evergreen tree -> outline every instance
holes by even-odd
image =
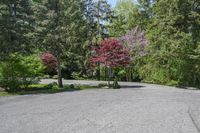
[[[111,21],[114,16],[113,11],[112,12],[111,7],[106,0],[97,0],[94,4],[93,14],[93,18],[95,23],[95,26],[96,30],[94,39],[95,43],[94,44],[98,47],[99,44],[98,43],[103,39],[109,37],[109,33],[108,30],[107,25],[111,23]],[[96,77],[97,75],[98,80],[100,80],[101,74],[100,69],[100,65],[99,63],[96,73]]]
[[[86,22],[87,35],[87,39],[89,42],[90,43],[92,42],[96,28],[95,27],[94,12],[94,8],[95,2],[94,4],[93,0],[83,0],[84,4],[84,14]]]
[[[0,60],[5,60],[3,59],[9,58],[9,55],[16,52],[18,53],[27,54],[31,53],[32,50],[34,50],[34,46],[32,42],[33,38],[34,28],[34,18],[33,14],[32,5],[33,4],[31,0],[1,0],[0,3],[0,52]]]
[[[157,0],[137,0],[139,6],[139,10],[141,19],[140,21],[140,25],[142,29],[146,29],[151,22],[153,15],[153,6],[156,1]]]
[[[98,0],[94,3],[93,18],[96,24],[96,30],[97,28],[96,35],[96,39],[101,38],[99,39],[105,38],[109,36],[108,30],[106,25],[110,23],[111,23],[111,21],[114,16],[112,9],[111,11],[111,7],[108,3],[107,0]]]
[[[193,84],[195,72],[194,71],[194,62],[190,59],[190,55],[193,51],[198,43],[193,41],[198,38],[195,35],[196,32],[192,30],[192,27],[197,27],[200,25],[196,23],[190,23],[193,22],[197,22],[199,19],[198,12],[194,17],[193,14],[194,12],[191,7],[194,3],[191,2],[191,0],[176,0],[172,1],[168,0],[160,0],[155,3],[153,11],[154,16],[153,17],[153,22],[148,30],[148,34],[150,43],[149,48],[149,55],[146,61],[146,65],[141,69],[143,73],[143,78],[160,83],[167,83],[172,82],[178,84],[190,85]]]
[[[124,35],[128,32],[135,27],[140,26],[141,20],[140,12],[139,11],[139,7],[131,0],[122,0],[124,1],[119,0],[117,3],[115,9],[114,7],[114,12],[116,17],[113,20],[112,18],[112,23],[109,27],[109,31],[112,37],[118,37]]]
[[[63,87],[62,80],[62,70],[61,66],[65,59],[69,58],[73,50],[77,50],[76,52],[79,50],[78,47],[80,47],[80,43],[82,42],[82,34],[83,30],[82,29],[82,25],[85,23],[82,23],[83,18],[82,13],[82,2],[80,1],[68,0],[46,0],[48,1],[44,2],[45,8],[42,8],[44,12],[40,15],[45,19],[39,24],[38,29],[38,30],[40,38],[40,43],[42,40],[42,48],[47,51],[51,53],[56,57],[58,62],[58,66],[57,70],[59,79],[58,78],[59,87]]]
[[[138,2],[137,3],[132,0],[118,0],[118,1],[115,8],[114,7],[114,12],[116,17],[111,21],[113,21],[109,28],[109,31],[112,37],[118,37],[124,35],[135,27],[138,27],[143,30],[146,30],[148,26],[151,22],[153,14],[152,12],[152,8],[154,1],[152,0],[138,0]]]

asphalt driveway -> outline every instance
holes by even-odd
[[[192,90],[179,89],[172,87],[134,83],[120,83],[125,87],[121,89],[103,89],[85,90],[44,95],[32,95],[8,97],[0,98],[0,133],[199,133],[200,121],[200,91]],[[77,83],[78,84],[96,84],[99,82],[91,81],[64,81],[65,84]],[[45,80],[44,82],[51,82],[53,81]]]

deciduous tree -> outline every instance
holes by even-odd
[[[58,63],[56,58],[49,52],[45,52],[47,53],[42,53],[40,57],[40,58],[42,61],[44,65],[45,67],[46,65],[47,70],[50,71],[55,71],[57,68]]]
[[[130,63],[130,57],[129,52],[118,40],[114,39],[107,39],[103,41],[102,41],[100,46],[99,48],[95,48],[96,55],[95,55],[90,59],[92,63],[100,63],[104,65],[105,67],[112,68],[116,68],[125,67],[129,65]]]

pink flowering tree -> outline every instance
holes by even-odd
[[[95,54],[90,59],[91,63],[94,64],[100,63],[104,65],[106,67],[110,69],[111,68],[115,69],[116,68],[127,67],[130,63],[131,59],[130,58],[129,52],[124,46],[124,45],[117,40],[115,39],[107,39],[103,41],[102,41],[99,47],[98,48],[94,48]],[[116,84],[117,82],[117,78],[115,74]],[[108,83],[110,87],[110,79],[108,82]],[[107,76],[110,77],[110,74]]]
[[[145,37],[145,33],[137,27],[135,27],[125,35],[121,37],[118,38],[119,41],[128,49],[129,49],[131,57],[131,64],[129,68],[128,70],[127,68],[128,73],[127,73],[126,77],[128,81],[133,81],[133,79],[137,79],[138,80],[140,79],[139,75],[139,71],[141,67],[141,65],[138,65],[142,63],[145,55],[147,55],[146,48],[148,44],[148,42],[146,38]]]
[[[129,49],[131,54],[131,58],[133,61],[138,57],[140,57],[146,55],[145,48],[147,46],[148,42],[146,38],[145,39],[145,35],[144,31],[142,31],[137,27],[134,28],[129,32],[125,35],[121,37],[118,38],[119,41],[123,44]]]

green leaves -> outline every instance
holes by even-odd
[[[0,60],[4,60],[5,59],[11,54],[17,52],[24,54],[30,54],[35,46],[33,44],[33,38],[34,38],[31,33],[34,32],[34,15],[32,9],[32,2],[29,0],[20,0],[14,1],[8,0],[10,1],[3,1],[1,5],[0,6],[0,43]]]
[[[172,81],[182,85],[194,85],[198,84],[196,76],[199,74],[195,72],[195,68],[196,64],[190,57],[191,54],[198,44],[197,41],[198,37],[196,35],[196,29],[190,27],[197,27],[200,25],[192,22],[189,16],[191,15],[192,9],[192,1],[186,0],[177,0],[173,1],[165,0],[161,0],[154,3],[153,12],[152,24],[150,24],[148,31],[148,37],[150,44],[148,50],[150,55],[147,57],[146,64],[142,67],[143,71],[141,74],[144,80],[149,80],[158,83],[167,83]]]
[[[7,90],[12,92],[17,91],[23,86],[26,86],[33,83],[38,81],[38,77],[42,75],[44,70],[44,66],[42,64],[40,60],[36,55],[28,56],[26,57],[19,54],[12,54],[9,58],[9,60],[4,61],[0,63],[0,75],[1,73],[0,79],[1,83],[0,86],[2,86],[6,88]]]

